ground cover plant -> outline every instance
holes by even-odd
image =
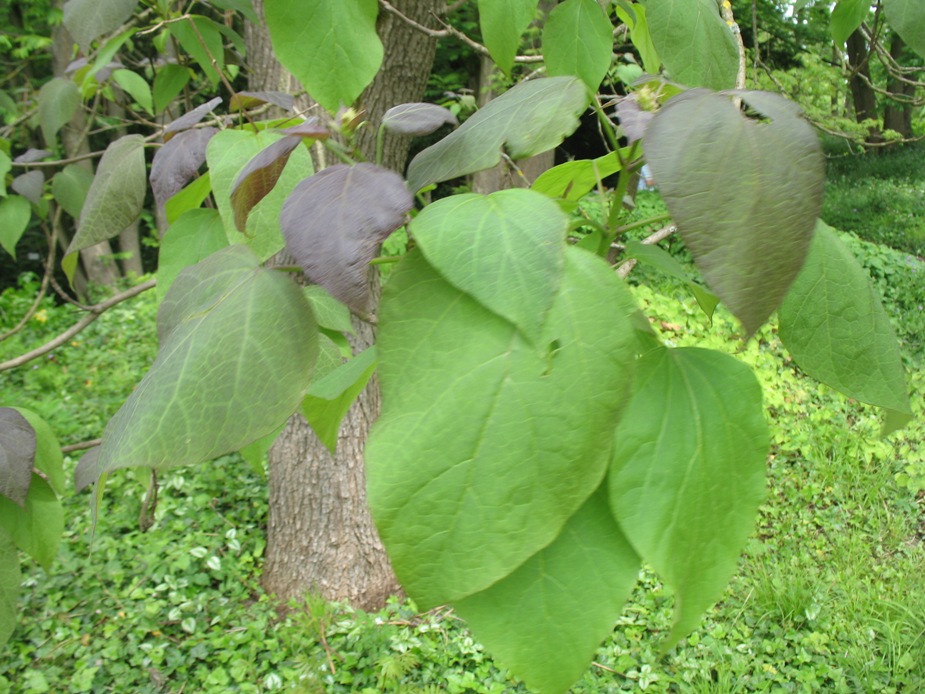
[[[915,451],[909,384],[917,385],[915,322],[896,331],[871,279],[841,234],[821,218],[825,160],[814,129],[799,107],[778,94],[748,89],[746,49],[730,3],[698,0],[519,2],[479,0],[477,41],[443,21],[434,0],[385,0],[200,2],[194,8],[165,0],[110,0],[106,18],[83,0],[68,0],[61,19],[70,35],[54,54],[84,53],[24,99],[36,117],[13,115],[3,153],[2,247],[12,256],[30,227],[49,242],[39,296],[49,288],[84,313],[77,324],[40,348],[0,363],[1,372],[47,357],[95,319],[156,285],[140,279],[139,218],[157,229],[157,357],[74,468],[65,467],[53,430],[31,409],[2,408],[0,500],[0,640],[7,640],[17,621],[21,551],[51,571],[63,533],[67,471],[79,493],[88,487],[95,524],[120,511],[106,500],[106,481],[128,474],[146,481],[137,521],[143,531],[157,521],[158,493],[181,485],[172,468],[202,464],[224,467],[240,453],[260,475],[269,449],[264,590],[300,600],[311,590],[375,608],[402,586],[417,611],[452,610],[498,663],[534,690],[563,693],[583,677],[638,587],[661,607],[637,634],[644,649],[667,653],[692,633],[735,575],[768,494],[768,461],[805,459],[798,421],[806,414],[788,406],[806,390],[785,391],[796,369],[849,399],[855,454],[874,430]],[[916,89],[898,49],[924,53],[925,8],[908,0],[884,0],[873,13],[864,3],[839,2],[828,23],[837,50],[846,49],[852,92],[870,95],[871,76],[856,85],[860,52],[878,49],[888,25],[891,59],[880,63],[906,100],[883,111],[884,130],[903,137]],[[453,36],[505,74],[474,113],[419,102],[437,39]],[[324,685],[382,689],[418,668],[416,653],[357,658],[357,668],[376,664],[375,682],[335,663],[327,604],[311,598],[300,629],[316,632],[327,662],[299,679],[306,687],[327,666]],[[593,118],[605,151],[526,176],[519,163],[559,146],[584,119]],[[593,667],[647,686],[698,677],[607,658]],[[208,687],[282,684],[281,673],[259,676],[238,659],[233,668],[196,671]],[[711,333],[659,316],[663,296],[687,306],[691,294]],[[207,606],[192,599],[170,610],[170,623],[193,635]],[[882,145],[883,132],[859,97],[854,113],[867,146]],[[632,194],[645,164],[668,211]],[[458,180],[490,170],[500,174],[492,192],[467,193]],[[915,460],[892,477],[906,495],[920,492]],[[188,553],[218,573],[224,558],[203,542]],[[177,591],[209,583],[201,571],[184,583],[164,575],[156,588]],[[814,676],[842,689],[867,676],[822,670]],[[446,132],[405,164],[409,137],[427,136]],[[34,303],[11,331],[33,330],[41,303]],[[94,278],[120,292],[91,304]],[[904,652],[889,666],[889,684],[910,669]],[[664,240],[682,244],[694,267],[660,248]],[[814,496],[801,499],[821,516],[835,508]],[[769,372],[786,395],[764,401]],[[151,674],[156,687],[173,662],[166,654]],[[14,396],[21,402],[40,379],[36,369]],[[643,267],[664,273],[684,291],[679,296]],[[67,396],[68,371],[45,383]],[[766,405],[788,437],[779,439],[768,426]],[[462,690],[481,670],[463,666]],[[33,127],[51,149],[32,148]],[[836,399],[824,414],[831,420],[845,405]],[[908,273],[919,278],[916,257],[907,256]],[[108,252],[118,235],[120,266]],[[379,249],[397,231],[390,256]],[[73,165],[96,160],[94,173]],[[594,190],[597,206],[580,204]]]

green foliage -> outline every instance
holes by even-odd
[[[613,30],[608,16],[595,0],[567,0],[550,12],[543,29],[543,54],[549,76],[564,75],[578,75],[591,91],[596,91],[610,67],[612,58]]]
[[[16,246],[26,230],[30,220],[32,212],[29,202],[24,197],[17,195],[12,195],[0,199],[0,244],[15,260],[16,256]]]
[[[503,72],[510,74],[523,34],[533,17],[538,5],[538,0],[478,0],[479,21],[482,37],[494,61]]]
[[[883,4],[884,11],[891,25],[900,36],[921,56],[925,56],[925,15],[925,7],[913,0],[885,0]]]
[[[850,35],[857,29],[870,13],[871,5],[869,0],[838,0],[832,11],[830,27],[834,41],[840,46],[844,45]]]

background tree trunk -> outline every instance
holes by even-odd
[[[865,120],[877,118],[876,101],[876,95],[872,86],[869,59],[870,50],[865,37],[861,30],[857,29],[849,37],[846,44],[848,61],[852,71],[849,81],[849,85],[852,96],[856,121],[861,124]],[[883,141],[882,135],[879,128],[873,126],[868,129],[867,143],[878,143]]]
[[[912,126],[912,107],[907,103],[895,101],[888,101],[884,111],[883,125],[885,130],[894,130],[905,138],[913,137]],[[915,86],[894,77],[890,82],[888,88],[889,92],[904,97],[913,98],[915,91]],[[899,35],[894,33],[890,45],[890,55],[901,66],[905,43]]]
[[[347,414],[339,434],[337,453],[332,456],[299,413],[292,418],[269,453],[269,511],[266,562],[262,582],[266,590],[283,600],[303,597],[310,591],[328,599],[345,600],[365,609],[380,608],[388,597],[400,590],[367,508],[363,451],[369,430],[379,411],[379,387],[374,378]],[[434,56],[435,41],[391,15],[380,16],[380,34],[385,45],[384,67],[359,101],[372,124],[358,133],[358,142],[368,159],[374,158],[376,129],[382,113],[394,104],[422,99]],[[251,67],[249,88],[299,90],[296,80],[277,63],[264,26],[248,26],[246,37]],[[433,14],[443,6],[440,0],[404,0],[392,4],[420,23],[433,26]],[[407,138],[387,138],[383,165],[403,171],[410,142]],[[356,335],[351,342],[355,353],[374,343],[373,326],[354,320]],[[262,14],[263,0],[254,1],[255,10]]]

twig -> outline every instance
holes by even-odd
[[[677,229],[675,224],[671,224],[655,232],[641,241],[642,244],[648,245],[652,245],[656,244],[672,235]],[[616,274],[625,280],[638,262],[635,258],[631,258],[620,264],[616,269]]]
[[[470,38],[468,35],[449,24],[439,17],[434,15],[436,20],[443,26],[448,35],[455,37],[481,55],[491,57],[488,49],[483,45]],[[513,62],[520,63],[534,63],[543,62],[544,58],[541,56],[516,56]],[[381,3],[386,0],[380,0]]]
[[[152,279],[114,296],[107,300],[94,305],[87,307],[88,314],[70,328],[40,347],[13,359],[0,363],[0,372],[21,366],[50,352],[64,344],[87,327],[108,309],[120,303],[156,286],[156,279]]]
[[[736,80],[736,89],[744,89],[746,85],[746,78],[747,62],[745,48],[741,33],[741,30],[734,17],[732,6],[730,0],[724,0],[721,4],[721,15],[727,24],[735,39],[738,48],[739,60],[738,70]]]
[[[421,24],[404,14],[386,0],[379,0],[379,5],[386,11],[395,16],[408,25],[432,38],[440,38],[449,36],[450,32],[445,29],[441,30],[432,29]]]
[[[61,447],[61,452],[66,454],[99,446],[102,442],[101,437],[96,439],[90,440],[74,444],[67,445]]]

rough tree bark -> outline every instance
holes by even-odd
[[[374,379],[350,410],[339,432],[337,452],[333,457],[299,414],[292,418],[270,452],[268,542],[262,584],[280,599],[301,598],[311,591],[328,599],[345,600],[365,609],[375,609],[400,590],[367,509],[363,450],[369,429],[379,412],[379,388]],[[371,126],[358,134],[358,142],[368,159],[374,158],[375,128],[382,113],[393,104],[421,100],[434,57],[435,41],[389,14],[381,14],[379,30],[385,46],[384,67],[360,100]],[[299,90],[297,82],[276,62],[265,26],[250,26],[245,33],[251,67],[249,88]],[[434,26],[433,14],[443,8],[442,0],[399,0],[392,3],[405,14],[423,25]],[[387,138],[383,165],[396,170],[403,170],[410,142],[405,138]],[[352,342],[355,353],[372,344],[374,337],[372,326],[355,320],[356,335]],[[255,10],[262,14],[263,0],[254,1]]]
[[[892,130],[897,132],[905,138],[913,137],[912,126],[912,107],[907,103],[895,101],[889,101],[885,107],[883,123],[885,130]],[[915,86],[894,77],[889,83],[888,89],[890,93],[903,97],[912,98],[915,92]],[[905,44],[902,38],[897,34],[893,34],[890,45],[890,55],[897,63],[902,64],[902,60]]]
[[[851,91],[856,121],[860,123],[877,117],[876,96],[872,85],[869,61],[870,53],[870,48],[861,29],[857,29],[849,37],[847,41],[847,55],[851,73],[849,80],[849,86]],[[879,128],[872,125],[868,130],[867,143],[874,144],[884,141]]]

